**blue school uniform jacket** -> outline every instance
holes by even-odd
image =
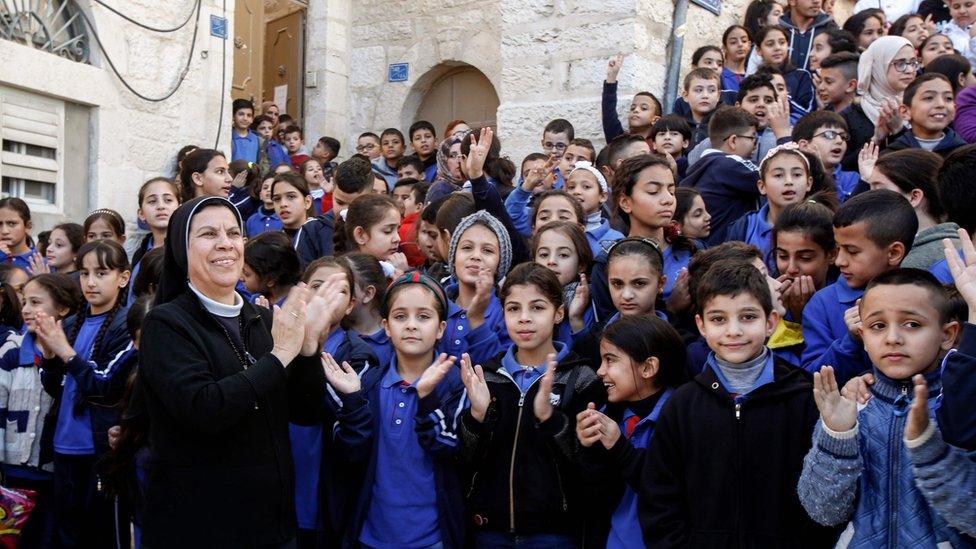
[[[947,156],[956,149],[967,144],[966,142],[959,137],[951,127],[947,127],[944,131],[944,136],[935,147],[932,151],[943,157]],[[905,130],[895,139],[887,144],[883,152],[885,153],[908,149],[923,149],[915,135],[909,130]]]
[[[758,168],[750,161],[713,149],[706,152],[697,163],[689,167],[687,176],[680,182],[681,186],[694,188],[701,194],[707,210],[711,215],[711,233],[705,243],[709,246],[716,245],[726,241],[726,234],[730,225],[747,213],[755,209],[760,195],[757,186],[759,178]]]
[[[7,263],[19,268],[30,273],[30,259],[36,252],[36,248],[32,247],[26,252],[19,255],[9,255],[1,251],[0,252],[0,263]]]
[[[804,466],[797,488],[801,503],[814,520],[823,525],[837,525],[852,522],[854,532],[847,548],[942,547],[945,542],[954,547],[974,547],[973,543],[954,529],[932,508],[916,485],[912,462],[903,440],[906,421],[914,395],[912,380],[892,380],[876,370],[876,383],[870,387],[873,397],[858,411],[856,436],[848,438],[838,438],[825,433],[822,420],[817,422],[813,438],[814,443],[804,460]],[[938,370],[925,376],[931,394],[939,394],[943,387]],[[937,401],[929,400],[930,415]]]
[[[247,219],[245,227],[246,233],[249,238],[253,238],[258,235],[264,232],[282,230],[283,226],[282,222],[273,209],[267,210],[262,206]]]
[[[738,93],[740,87],[740,82],[747,75],[736,73],[727,67],[723,67],[721,74],[722,89]]]
[[[458,431],[461,413],[469,406],[458,369],[454,367],[429,395],[418,400],[413,429],[421,447],[432,458],[436,490],[438,520],[441,542],[446,548],[464,547],[464,502],[455,460],[459,447]],[[381,383],[391,368],[396,368],[395,358],[383,367],[370,369],[362,373],[362,389],[358,394],[345,397],[344,407],[356,407],[354,415],[339,419],[335,432],[345,434],[335,437],[336,450],[342,460],[362,467],[361,481],[352,492],[352,513],[342,541],[342,547],[359,547],[359,537],[369,512],[373,486],[376,476],[379,428],[378,423],[384,419],[380,410]]]
[[[394,355],[394,350],[388,336],[383,328],[380,329],[370,334],[362,334],[354,330],[350,330],[351,333],[356,335],[370,347],[377,360],[376,367],[385,367],[390,361]]]
[[[294,245],[302,264],[303,269],[316,259],[333,254],[334,212],[331,210],[308,221],[299,229],[294,239]]]
[[[452,276],[443,286],[449,299],[445,331],[436,348],[437,353],[445,353],[460,360],[462,353],[469,353],[473,364],[483,363],[511,346],[511,342],[505,324],[502,303],[493,292],[485,312],[485,322],[476,329],[471,329],[467,317],[467,312],[455,303],[458,293],[458,284]]]
[[[976,450],[976,325],[968,322],[963,323],[961,340],[957,351],[948,355],[944,362],[942,371],[943,387],[940,406],[937,411],[939,426],[947,443],[970,450]]]
[[[41,360],[41,380],[44,388],[54,399],[45,423],[41,450],[53,452],[54,436],[60,406],[87,407],[91,424],[91,429],[96,455],[101,455],[109,450],[107,430],[118,423],[121,411],[118,406],[130,374],[137,363],[138,353],[132,345],[126,323],[128,307],[122,307],[116,312],[104,334],[98,352],[86,360],[78,353],[67,364],[57,357]],[[63,386],[66,374],[72,376],[77,388],[77,402],[62,403]],[[70,334],[79,317],[73,316],[64,320],[62,324],[66,334]]]
[[[789,71],[784,72],[783,76],[788,90],[790,107],[790,120],[791,124],[795,124],[801,117],[815,109],[815,97],[813,81],[810,73],[803,69],[796,68]]]
[[[803,368],[812,373],[818,372],[823,365],[830,365],[834,367],[838,382],[841,386],[852,377],[870,369],[870,361],[861,342],[854,339],[848,330],[844,321],[844,312],[854,306],[863,293],[863,288],[849,288],[845,279],[841,276],[833,283],[818,291],[810,298],[803,311],[803,336],[806,346],[801,358]]]
[[[252,162],[258,162],[259,146],[259,137],[255,132],[248,130],[244,136],[241,136],[236,129],[232,129],[232,161],[241,160]]]
[[[767,202],[759,210],[746,214],[730,226],[726,237],[726,241],[740,241],[754,245],[761,251],[764,261],[768,266],[772,263],[771,273],[775,271],[775,260],[772,256],[772,225],[768,223],[769,206]]]
[[[860,182],[860,174],[856,171],[844,171],[841,165],[837,165],[833,173],[836,185],[839,202],[842,204],[855,193],[855,190]]]
[[[622,233],[612,228],[608,220],[603,217],[599,226],[594,229],[586,229],[585,235],[590,246],[594,257],[602,253],[607,252],[612,245],[617,241],[625,237]]]

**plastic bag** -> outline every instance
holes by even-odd
[[[16,489],[0,486],[0,549],[12,549],[16,548],[20,534],[30,514],[35,507],[37,495],[35,491],[23,489]]]

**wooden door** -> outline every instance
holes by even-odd
[[[301,10],[267,23],[265,35],[263,93],[263,100],[275,100],[277,91],[279,95],[283,92],[286,98],[285,105],[277,105],[282,114],[287,113],[299,121],[302,121],[304,74],[304,27],[305,11]]]
[[[499,99],[493,86],[484,74],[473,67],[467,66],[451,71],[439,79],[424,96],[414,120],[428,120],[440,133],[448,122],[454,119],[463,119],[472,127],[489,126],[496,127],[496,112],[499,105]]]
[[[264,18],[264,0],[236,0],[235,7],[233,41],[234,50],[233,67],[233,79],[231,85],[231,94],[233,99],[241,98],[250,100],[256,103],[256,107],[260,106],[262,86],[264,45],[263,34],[265,29]]]

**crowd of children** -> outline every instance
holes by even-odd
[[[453,120],[440,132],[428,121],[358,135],[354,153],[340,162],[340,140],[324,135],[308,147],[304,130],[275,104],[234,100],[231,154],[189,145],[178,151],[175,176],[149,179],[132,202],[139,224],[134,235],[119,212],[103,209],[38,234],[27,203],[13,196],[0,200],[0,449],[4,488],[28,492],[36,503],[20,529],[18,547],[139,547],[147,519],[146,490],[153,468],[158,405],[147,407],[139,365],[141,328],[161,281],[169,222],[182,203],[197,197],[223,197],[241,216],[229,238],[244,240],[237,293],[259,307],[282,308],[289,296],[310,287],[328,300],[320,357],[327,383],[321,423],[287,426],[294,474],[294,522],[283,526],[281,547],[447,548],[456,547],[968,547],[976,541],[976,254],[976,77],[976,1],[860,2],[841,28],[832,18],[832,2],[755,0],[718,43],[695,51],[680,95],[668,109],[649,91],[635,93],[623,122],[617,117],[617,77],[626,57],[610,58],[601,99],[603,136],[579,136],[570,120],[554,119],[540,129],[539,149],[513,164],[492,130]],[[256,360],[244,346],[241,369]]]

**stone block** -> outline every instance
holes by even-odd
[[[375,22],[368,24],[354,26],[352,32],[352,39],[354,44],[378,43],[385,42],[392,42],[409,39],[413,37],[413,32],[412,21],[408,19],[400,19],[392,21]]]
[[[545,18],[555,14],[555,0],[507,0],[499,3],[501,4],[502,25],[511,31],[513,27],[522,26],[538,22],[541,18]]]
[[[553,86],[553,73],[550,65],[542,62],[529,65],[522,65],[506,66],[502,67],[500,94],[507,96],[514,96],[525,93],[551,93]]]
[[[349,85],[353,87],[366,87],[379,85],[384,82],[387,68],[384,48],[380,46],[371,46],[363,48],[354,48],[350,55],[350,68],[351,66]]]

